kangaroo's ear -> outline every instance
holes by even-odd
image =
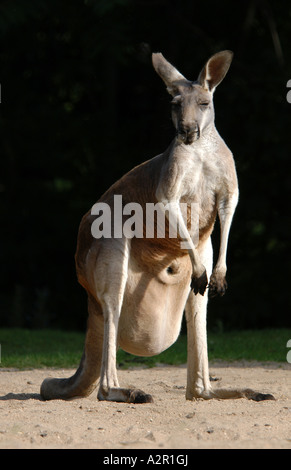
[[[226,50],[215,54],[209,59],[203,68],[198,78],[198,83],[205,89],[209,91],[214,91],[215,87],[222,81],[229,69],[233,56],[233,51]]]
[[[165,83],[167,87],[167,91],[174,97],[178,92],[176,88],[184,82],[188,82],[182,74],[172,65],[167,61],[161,53],[152,53],[152,60],[153,66],[156,71]]]

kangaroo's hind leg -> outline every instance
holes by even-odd
[[[207,292],[202,296],[199,294],[195,296],[191,290],[186,306],[187,334],[188,361],[187,368],[187,379],[186,398],[190,400],[194,398],[203,398],[207,399],[214,398],[225,399],[242,398],[244,397],[255,401],[270,400],[275,400],[271,394],[263,394],[247,388],[243,389],[228,389],[222,388],[212,389],[209,379],[206,324],[207,302]],[[208,276],[210,275],[212,267],[212,248],[210,237],[200,249],[201,260],[206,267]]]
[[[210,398],[212,393],[209,377],[207,343],[206,318],[207,313],[208,291],[207,289],[203,297],[201,294],[195,295],[191,289],[186,305],[185,310],[187,326],[187,378],[186,399],[192,400],[197,397]],[[212,266],[212,260],[213,256],[211,240],[210,237],[200,249],[200,257],[202,262],[206,268],[208,277],[210,277]]]
[[[152,397],[137,389],[132,389],[120,388],[118,380],[116,366],[116,359],[118,328],[119,321],[128,274],[128,264],[130,253],[130,239],[120,239],[104,241],[101,251],[98,257],[96,268],[94,275],[95,281],[96,295],[101,304],[104,318],[104,335],[100,384],[98,394],[98,399],[121,402],[141,403],[152,402]]]
[[[43,398],[47,400],[56,399],[71,399],[75,397],[82,397],[90,395],[97,386],[97,382],[100,376],[103,341],[103,337],[104,323],[100,304],[89,294],[88,301],[88,309],[89,315],[87,323],[87,330],[84,351],[80,364],[75,374],[69,378],[48,378],[43,381],[40,392]]]

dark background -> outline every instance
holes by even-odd
[[[234,50],[234,60],[228,75],[215,93],[216,126],[235,156],[240,186],[240,200],[231,231],[228,259],[228,291],[226,297],[209,301],[209,328],[241,328],[290,327],[290,168],[291,105],[286,101],[287,82],[291,77],[291,0],[214,1],[124,0],[7,0],[0,3],[0,71],[1,93],[0,116],[0,201],[1,219],[0,326],[41,327],[83,329],[86,321],[86,294],[76,281],[74,258],[78,226],[82,216],[113,182],[131,168],[165,150],[174,135],[170,117],[170,98],[151,64],[151,52],[160,51],[189,79],[195,80],[208,57],[221,49]]]

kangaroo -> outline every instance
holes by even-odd
[[[65,379],[45,379],[41,386],[41,394],[44,399],[69,399],[76,397],[88,396],[96,387],[99,379],[98,399],[121,402],[146,403],[153,400],[151,395],[141,390],[123,388],[119,385],[116,366],[116,352],[119,347],[135,355],[148,356],[157,355],[174,343],[180,332],[182,317],[185,310],[187,329],[187,376],[186,399],[235,398],[244,397],[255,400],[273,399],[272,395],[259,393],[249,389],[212,389],[209,377],[206,324],[206,315],[208,295],[223,295],[227,287],[226,278],[226,257],[228,240],[231,223],[238,200],[238,182],[232,153],[216,130],[214,120],[213,93],[228,71],[233,55],[231,51],[226,50],[211,56],[195,81],[189,81],[159,53],[152,54],[153,67],[164,82],[172,98],[172,119],[177,134],[165,152],[137,166],[109,188],[99,200],[113,211],[114,219],[120,217],[125,224],[130,213],[118,214],[114,204],[114,197],[121,194],[123,207],[134,202],[144,209],[148,203],[158,204],[164,208],[167,225],[164,237],[130,237],[123,233],[117,237],[94,237],[92,227],[97,218],[93,209],[84,216],[80,224],[75,258],[78,280],[88,293],[88,320],[84,352],[78,369],[72,377]],[[211,234],[218,213],[221,230],[219,255],[213,271]],[[194,233],[189,228],[189,213],[184,217],[181,209],[182,203],[191,204],[196,210],[199,222],[196,228],[198,239],[193,241]],[[178,228],[176,237],[170,237],[171,215],[176,217]],[[146,233],[146,222],[143,218],[143,233]]]

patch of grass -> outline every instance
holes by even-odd
[[[59,368],[75,368],[79,363],[83,350],[85,334],[78,332],[67,332],[50,330],[0,329],[1,360],[0,367],[5,368],[19,368],[17,369],[50,367]],[[208,339],[209,360],[216,360],[233,361],[237,360],[286,362],[287,348],[287,342],[291,337],[291,329],[268,329],[264,330],[249,330],[214,333],[209,332]],[[186,335],[181,335],[173,346],[159,355],[152,357],[138,357],[119,350],[117,356],[118,367],[125,368],[142,365],[152,367],[159,363],[174,365],[187,363],[187,340]]]
[[[42,368],[47,367],[64,368],[75,367],[80,361],[83,350],[85,334],[77,332],[65,332],[56,330],[38,330],[16,329],[0,329],[1,359],[0,367],[25,369],[26,368]]]
[[[210,360],[237,361],[237,360],[286,362],[286,357],[288,350],[286,346],[288,339],[291,339],[291,329],[267,329],[263,330],[252,330],[234,331],[219,333],[208,332],[208,354]],[[186,335],[181,335],[173,346],[159,355],[151,358],[141,358],[133,356],[123,351],[119,351],[118,357],[121,367],[145,364],[150,367],[152,367],[159,363],[174,365],[183,364],[187,362],[187,339]]]
[[[291,338],[291,329],[266,329],[262,330],[251,330],[235,331],[215,334],[211,333],[208,336],[209,359],[222,359],[230,361],[237,360],[247,360],[285,362],[288,350],[286,346],[289,338]]]

